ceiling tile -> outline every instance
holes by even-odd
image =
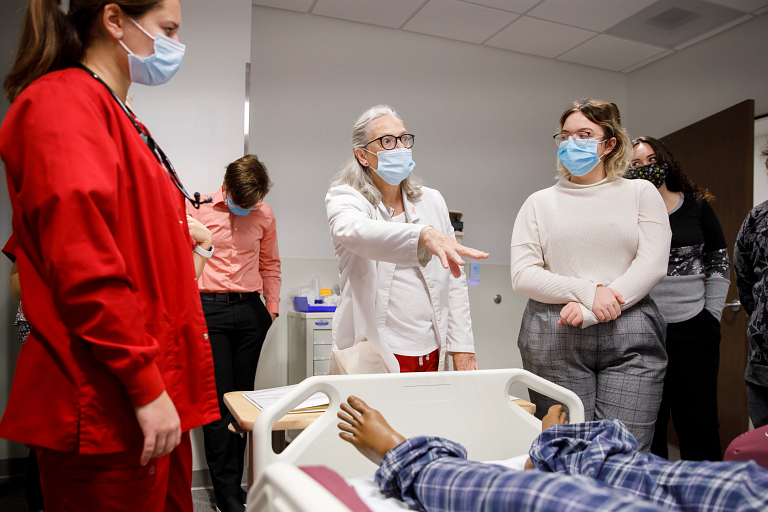
[[[605,33],[622,38],[668,48],[675,48],[684,43],[699,37],[745,16],[742,11],[700,0],[661,0],[608,29]]]
[[[666,51],[665,49],[601,34],[557,58],[560,60],[615,71],[620,71]]]
[[[522,14],[524,13],[541,1],[539,0],[460,0],[466,2],[499,9],[515,13]]]
[[[370,24],[393,28],[400,28],[423,3],[423,0],[319,0],[312,10],[312,14],[325,16]]]
[[[523,16],[485,43],[485,45],[510,50],[544,57],[553,58],[566,52],[596,35],[594,32],[553,23]]]
[[[403,28],[410,31],[479,44],[485,41],[518,17],[514,14],[454,0],[430,0]]]
[[[623,69],[621,73],[629,73],[635,70],[645,66],[651,63],[673,54],[676,53],[672,50],[668,50],[664,52],[642,61],[628,68]]]
[[[277,8],[294,11],[303,12],[309,12],[314,0],[252,0],[253,5],[263,6]]]
[[[601,32],[607,29],[657,1],[655,0],[547,0],[530,11],[527,15],[572,26]]]
[[[764,0],[709,0],[710,2],[740,10],[746,12],[753,12],[763,7],[768,6],[768,1]]]

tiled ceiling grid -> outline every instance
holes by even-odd
[[[307,13],[425,34],[600,68],[627,73],[721,32],[768,11],[768,0],[252,0],[252,4]]]

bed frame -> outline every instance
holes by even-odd
[[[557,400],[568,407],[570,422],[584,422],[584,410],[581,401],[575,393],[520,369],[478,371],[328,376],[309,378],[261,413],[255,421],[251,461],[254,465],[254,484],[248,492],[248,512],[262,511],[289,512],[322,511],[347,512],[348,508],[297,467],[323,465],[348,478],[373,474],[377,467],[360,454],[353,446],[339,438],[337,411],[350,394],[357,396],[382,413],[392,427],[406,437],[425,435],[444,437],[460,443],[468,450],[468,458],[472,460],[501,460],[527,453],[533,440],[541,431],[541,422],[508,399],[512,384],[520,384]],[[324,392],[330,399],[329,409],[305,430],[280,454],[273,452],[271,432],[273,424],[294,407],[315,392]]]

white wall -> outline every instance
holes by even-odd
[[[449,40],[329,18],[254,6],[252,27],[251,150],[265,161],[275,185],[266,200],[275,210],[283,269],[283,313],[292,308],[286,297],[289,287],[308,284],[317,272],[325,288],[339,281],[324,206],[324,198],[329,182],[349,153],[352,122],[368,107],[386,102],[398,110],[417,142],[414,148],[415,172],[444,195],[450,209],[463,210],[466,230],[465,244],[490,252],[492,257],[481,264],[481,281],[469,289],[477,357],[482,368],[520,367],[521,363],[516,342],[525,299],[512,291],[509,272],[509,244],[515,215],[529,194],[554,183],[556,148],[551,138],[560,114],[571,101],[587,96],[626,104],[625,75]],[[285,317],[280,317],[271,331],[261,355],[257,377],[257,388],[285,384],[286,338]],[[492,302],[495,294],[502,295],[502,304]]]
[[[275,209],[281,255],[294,258],[333,258],[323,200],[329,182],[349,153],[352,122],[367,108],[378,103],[389,103],[402,115],[407,129],[416,135],[414,172],[443,194],[450,209],[461,209],[473,245],[492,254],[487,263],[508,264],[512,223],[524,199],[534,191],[554,183],[556,148],[551,138],[559,116],[570,101],[586,96],[608,99],[622,105],[626,102],[625,75],[465,43],[324,17],[254,6],[252,47],[251,148],[266,162],[276,186],[266,200]]]
[[[731,29],[635,71],[629,74],[627,82],[627,113],[625,122],[632,136],[647,135],[661,137],[747,99],[755,99],[755,115],[768,114],[768,59],[766,53],[768,46],[768,12]]]
[[[186,45],[186,53],[180,69],[171,81],[160,87],[133,85],[130,90],[133,109],[152,132],[153,136],[172,161],[185,187],[191,193],[209,194],[222,184],[225,166],[243,155],[244,113],[246,65],[250,58],[251,30],[249,0],[183,0],[182,5],[182,25],[179,33],[180,41]]]

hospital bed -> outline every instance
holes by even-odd
[[[571,422],[584,422],[584,408],[577,394],[520,369],[482,371],[330,376],[308,378],[260,414],[254,425],[251,462],[254,466],[254,483],[248,491],[247,512],[301,512],[318,511],[349,512],[349,508],[324,487],[301,470],[300,466],[326,466],[347,479],[373,474],[378,469],[351,445],[339,438],[337,411],[350,394],[357,396],[379,410],[393,428],[406,437],[424,435],[446,437],[467,447],[469,459],[482,461],[499,460],[527,454],[533,440],[541,431],[541,422],[512,402],[509,396],[510,386],[519,384],[555,399],[567,407]],[[315,392],[324,392],[330,400],[328,410],[307,428],[281,453],[275,453],[272,448],[271,430],[274,423]]]

